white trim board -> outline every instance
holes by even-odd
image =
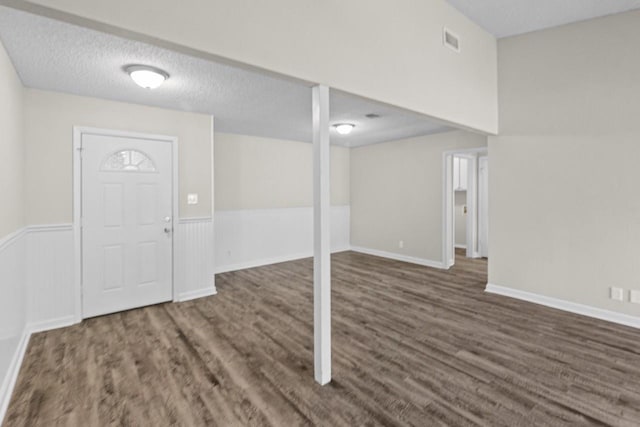
[[[366,248],[357,246],[351,246],[352,251],[375,256],[396,260],[428,267],[440,269],[449,269],[440,261],[436,261],[404,255],[373,249]]]
[[[178,222],[181,224],[200,223],[206,223],[213,222],[213,218],[211,217],[189,217],[187,218],[179,218]]]
[[[27,324],[27,328],[30,334],[52,330],[67,327],[72,325],[77,324],[75,315],[70,315],[55,319],[45,320],[46,321],[32,322]]]
[[[59,224],[46,224],[30,225],[25,228],[29,233],[40,232],[63,231],[73,231],[73,224],[69,223],[63,223]]]
[[[485,288],[485,292],[521,300],[553,308],[610,322],[636,328],[640,328],[640,317],[633,316],[594,307],[546,296],[488,283]]]
[[[178,294],[178,298],[176,302],[183,302],[209,296],[216,295],[217,293],[215,286],[210,287],[212,288],[206,289],[202,289],[190,291],[183,292]]]
[[[27,295],[26,290],[27,280],[26,275],[28,231],[26,227],[22,227],[0,238],[0,288],[2,288],[2,319],[0,326],[1,345],[4,349],[0,374],[0,424],[1,424],[9,404],[28,341]]]
[[[31,336],[36,333],[69,326],[76,324],[75,316],[71,315],[57,319],[41,322],[28,323],[25,327],[21,335],[20,340],[10,364],[3,382],[0,386],[0,425],[2,424],[12,396],[13,391],[15,387],[20,369],[21,369]]]
[[[31,334],[26,326],[20,338],[20,340],[10,364],[5,377],[0,387],[0,424],[2,424],[7,411],[18,376],[29,342]]]
[[[295,254],[277,257],[255,260],[247,262],[224,265],[216,268],[215,274],[217,274],[241,270],[286,262],[312,257],[314,253],[310,252],[308,253]]]
[[[301,253],[281,256],[277,257],[254,260],[246,262],[234,264],[224,265],[216,268],[215,274],[218,274],[235,271],[275,264],[313,257],[313,252],[304,252],[306,253]],[[332,249],[331,254],[352,250],[349,246],[344,248]]]

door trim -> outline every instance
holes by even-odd
[[[82,307],[82,235],[81,220],[82,194],[81,190],[82,180],[82,162],[81,149],[82,135],[93,135],[123,137],[145,140],[162,141],[170,143],[172,147],[172,209],[173,221],[172,250],[172,273],[171,277],[172,289],[172,301],[178,301],[175,283],[176,261],[176,244],[180,227],[178,227],[179,213],[178,137],[159,135],[81,126],[73,126],[73,220],[75,279],[75,322],[81,322],[83,318]]]
[[[467,193],[467,205],[469,209],[467,217],[467,256],[475,258],[479,256],[476,249],[478,236],[477,229],[477,158],[481,155],[488,155],[488,147],[479,147],[477,148],[450,150],[443,152],[442,182],[443,183],[442,200],[442,262],[445,269],[448,269],[454,265],[454,252],[455,248],[454,235],[453,167],[453,159],[454,155],[471,159],[469,166]]]
[[[480,166],[482,162],[486,162],[487,171],[489,167],[489,159],[487,155],[483,155],[478,158],[478,190],[477,194],[478,200],[478,243],[477,248],[479,257],[489,257],[489,244],[488,240],[489,234],[489,216],[488,205],[489,201],[488,196],[489,184],[488,180],[489,174],[488,170],[484,179],[486,185],[487,195],[486,193],[484,202],[487,206],[486,217],[486,234],[484,243],[486,247],[486,252],[483,251],[481,235],[481,213],[480,206],[481,194],[483,193],[483,189],[480,184],[481,184]]]

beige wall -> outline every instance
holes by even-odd
[[[23,88],[20,80],[1,43],[0,45],[0,159],[2,159],[2,167],[0,167],[0,238],[24,226],[24,156],[23,133]]]
[[[487,132],[497,132],[497,104],[496,39],[465,17],[444,0],[406,0],[384,1],[356,0],[342,1],[290,0],[252,1],[225,0],[162,2],[159,8],[157,0],[33,0],[33,2],[133,32],[149,37],[198,50],[206,56],[216,55],[316,83],[326,84],[334,88],[419,112]],[[461,38],[462,52],[456,53],[442,45],[442,30],[446,26]]]
[[[38,90],[26,89],[25,94],[25,119],[29,125],[25,128],[26,151],[26,216],[28,224],[42,224],[71,223],[73,219],[72,202],[73,198],[72,179],[72,130],[75,125],[175,136],[179,138],[179,188],[181,217],[211,216],[211,116],[187,113]],[[186,205],[186,193],[199,193],[199,205]]]
[[[499,45],[500,101],[501,136],[490,140],[490,235],[489,282],[499,285],[629,314],[640,315],[640,305],[608,300],[610,286],[640,290],[640,199],[637,186],[640,181],[640,56],[637,49],[640,36],[640,10],[502,40]]]
[[[487,137],[462,131],[455,131],[351,149],[351,245],[404,255],[438,262],[442,260],[442,167],[444,151],[486,146]],[[404,240],[404,248],[399,248],[399,240]]]
[[[215,211],[250,209],[301,207],[313,206],[312,170],[312,144],[306,143],[230,134],[215,133]],[[349,205],[349,149],[331,146],[331,205]]]

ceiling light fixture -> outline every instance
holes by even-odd
[[[334,127],[339,134],[342,135],[346,135],[350,134],[355,127],[355,125],[354,124],[346,123],[338,123],[340,124],[335,124]]]
[[[153,67],[141,65],[132,65],[125,67],[125,70],[136,84],[147,89],[154,89],[160,86],[163,82],[169,78],[169,74],[162,70]]]

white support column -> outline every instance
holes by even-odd
[[[313,142],[313,179],[314,201],[314,368],[316,381],[322,385],[328,384],[331,380],[331,288],[330,243],[330,152],[329,129],[329,88],[325,86],[314,86],[312,90]]]

